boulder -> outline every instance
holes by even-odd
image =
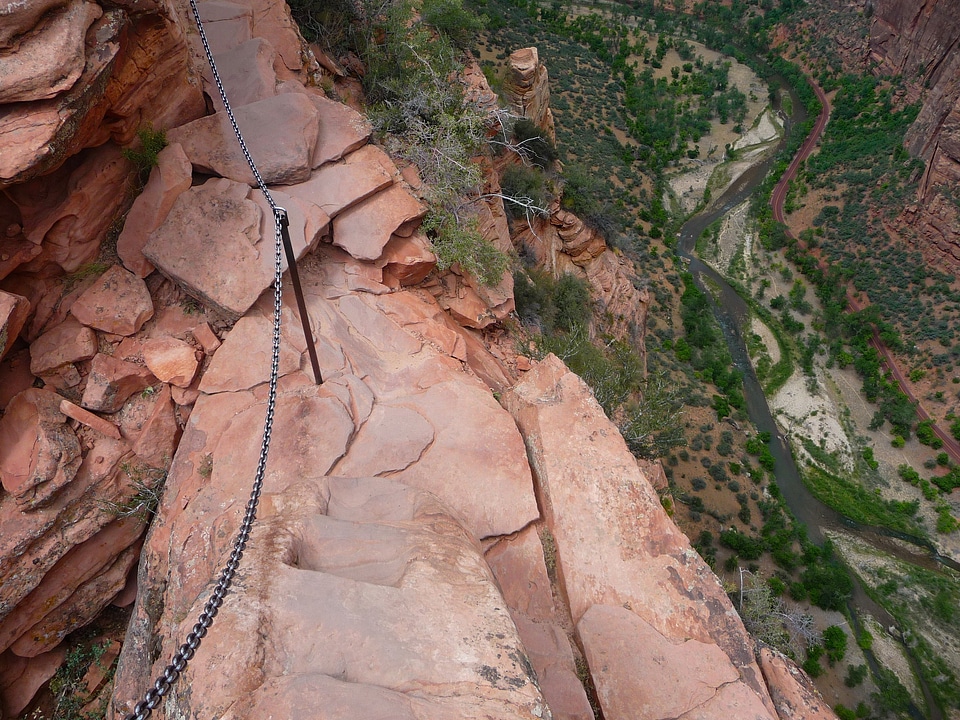
[[[615,425],[609,421],[585,383],[552,354],[531,369],[502,399],[523,433],[533,468],[539,503],[555,541],[558,575],[594,679],[605,717],[620,717],[651,681],[633,674],[637,667],[649,662],[656,664],[656,650],[637,640],[655,632],[671,645],[696,641],[699,654],[712,653],[719,668],[721,655],[726,657],[730,676],[714,699],[682,710],[702,718],[777,717],[754,657],[752,641],[716,577],[665,513],[655,492],[641,472]],[[600,628],[613,624],[607,609],[593,610],[595,606],[616,607],[636,619],[618,613],[622,648],[607,648],[605,638],[616,637],[618,632]],[[681,663],[657,676],[658,687],[684,681],[687,668]],[[581,624],[587,612],[605,620],[605,625]],[[606,658],[605,652],[618,659],[635,656],[631,663]],[[745,712],[730,712],[730,707],[741,707]],[[650,717],[676,717],[668,713]]]
[[[66,416],[106,436],[120,441],[122,435],[116,425],[78,406],[66,399],[61,399],[59,409]]]
[[[178,196],[192,186],[192,167],[181,146],[175,143],[166,147],[157,154],[157,166],[152,170],[148,181],[128,213],[117,242],[117,253],[126,268],[143,279],[155,269],[142,255],[142,250],[150,234],[162,224]]]
[[[30,372],[37,376],[50,374],[66,364],[90,359],[97,354],[97,334],[89,328],[82,325],[74,318],[67,318],[64,322],[40,336],[30,344]]]
[[[158,270],[185,289],[190,294],[216,307],[233,319],[239,318],[272,282],[274,274],[266,269],[256,245],[260,242],[261,212],[257,204],[247,198],[249,188],[245,185],[224,179],[211,179],[202,185],[193,187],[178,197],[163,224],[149,236],[142,253]]]
[[[144,362],[147,367],[160,381],[184,388],[189,387],[195,376],[199,365],[194,346],[171,337],[160,337],[147,340],[143,346],[143,352]]]
[[[0,480],[4,489],[16,498],[18,505],[35,508],[48,504],[57,492],[73,480],[81,463],[81,448],[77,437],[66,423],[66,418],[59,409],[61,397],[45,389],[29,388],[12,399],[0,421]]]
[[[423,281],[436,265],[437,258],[430,249],[431,245],[427,237],[421,233],[415,233],[409,237],[393,235],[383,250],[378,262],[383,269],[385,283],[395,288],[416,285]]]
[[[356,259],[374,261],[380,258],[392,235],[404,225],[422,218],[426,210],[413,196],[399,185],[395,184],[345,211],[333,221],[333,244],[343,249]]]
[[[312,164],[312,156],[318,133],[318,112],[312,102],[304,95],[289,92],[235,108],[234,114],[248,148],[264,181],[269,184],[294,184],[308,179]],[[181,144],[196,171],[217,175],[253,186],[255,180],[225,113],[217,113],[168,131],[168,141]]]
[[[20,37],[34,28],[45,14],[52,9],[65,5],[66,0],[22,0],[21,2],[11,3],[6,6],[3,13],[4,21],[0,28],[0,49],[19,49]]]
[[[204,27],[205,34],[214,56],[231,50],[252,39],[252,8],[248,5],[221,0],[206,0],[197,5]],[[197,37],[195,47],[199,56],[203,56],[202,46]]]
[[[180,435],[180,430],[174,410],[170,386],[164,385],[154,406],[150,416],[133,446],[134,453],[149,467],[166,471],[170,466]]]
[[[155,313],[150,293],[142,279],[119,265],[113,265],[71,305],[71,313],[83,324],[113,335],[129,336],[137,332]]]
[[[117,412],[131,395],[143,390],[155,382],[155,378],[146,366],[122,360],[116,357],[99,353],[93,358],[81,402],[81,406],[90,410],[107,413]]]
[[[0,290],[0,359],[4,358],[12,348],[29,316],[31,307],[28,299],[18,295]]]
[[[65,6],[51,13],[43,19],[42,23],[20,41],[17,52],[0,54],[0,103],[24,102],[48,99],[70,89],[81,76],[85,63],[85,36],[90,25],[104,13],[97,4],[80,0],[74,0]]]

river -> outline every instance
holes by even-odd
[[[920,539],[896,534],[882,528],[862,527],[817,500],[804,485],[788,442],[776,424],[749,357],[743,337],[744,327],[749,327],[750,311],[747,304],[719,273],[699,259],[695,253],[696,240],[708,226],[748,199],[770,170],[774,161],[772,157],[748,169],[710,206],[688,220],[681,228],[678,238],[678,253],[686,261],[696,284],[707,296],[723,332],[735,365],[743,376],[743,389],[748,416],[757,429],[771,433],[770,449],[775,461],[775,478],[787,505],[797,520],[806,526],[809,538],[819,544],[823,542],[825,530],[838,530],[858,536],[880,550],[907,562],[934,570],[945,564],[960,570],[960,565],[935,554],[929,544]],[[896,626],[895,618],[866,595],[857,580],[849,606],[856,628],[861,614],[868,613],[885,627]],[[926,685],[914,667],[929,709],[929,715],[916,706],[911,707],[911,715],[918,719],[940,720],[942,716]],[[807,119],[805,109],[797,97],[791,93],[794,112],[786,127],[786,131]],[[867,651],[868,662],[875,667],[876,659]],[[895,537],[908,541],[912,546],[896,541]],[[782,139],[778,152],[785,145]],[[708,291],[706,280],[712,286]]]

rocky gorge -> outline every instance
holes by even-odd
[[[276,418],[260,516],[234,586],[196,658],[157,711],[162,717],[469,717],[834,718],[794,663],[750,638],[718,580],[666,514],[653,485],[659,466],[640,467],[586,385],[552,355],[535,364],[517,355],[501,326],[513,309],[511,276],[487,288],[456,267],[440,272],[421,225],[426,208],[417,169],[394,161],[373,141],[366,117],[321,89],[329,61],[304,43],[284,4],[206,0],[199,8],[239,124],[276,201],[286,207],[325,383],[312,382],[296,305],[284,299]],[[89,2],[6,3],[0,41],[0,324],[0,717],[18,717],[65,659],[65,639],[111,604],[132,608],[107,716],[128,714],[191,628],[235,536],[256,465],[270,371],[273,215],[234,145],[185,4]],[[634,287],[627,262],[571,213],[555,208],[525,239],[550,272],[576,272],[589,279],[595,300],[626,328],[642,326],[648,295]],[[529,48],[513,56],[512,105],[550,131],[547,71]],[[168,140],[139,195],[134,189],[135,167],[122,152],[145,126],[165,131]],[[501,200],[492,197],[476,213],[485,238],[505,251],[513,246]],[[471,98],[492,101],[480,72],[467,70]]]

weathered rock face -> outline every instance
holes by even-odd
[[[922,3],[902,3],[895,0],[869,0],[874,15],[870,33],[871,59],[879,63],[882,72],[906,77],[912,90],[911,100],[922,99],[922,110],[906,135],[906,143],[912,154],[926,160],[926,168],[921,182],[917,204],[907,208],[899,219],[919,236],[936,257],[949,260],[955,268],[960,265],[960,213],[955,194],[960,178],[960,22],[955,5],[947,0],[928,0]]]
[[[549,219],[533,218],[532,227],[520,223],[514,236],[514,244],[536,257],[537,265],[559,277],[567,273],[586,279],[590,285],[592,297],[599,307],[594,317],[603,318],[603,330],[629,342],[643,359],[646,355],[645,342],[646,326],[650,295],[629,260],[609,248],[601,235],[584,224],[578,217],[555,204]]]

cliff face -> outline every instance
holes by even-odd
[[[322,702],[344,717],[589,719],[593,714],[578,667],[589,673],[605,717],[692,717],[812,718],[833,715],[769,654],[759,654],[715,577],[667,516],[650,484],[584,384],[552,356],[517,381],[510,359],[478,333],[512,308],[508,278],[491,291],[456,273],[440,275],[419,225],[424,212],[414,178],[369,141],[370,127],[362,116],[303,81],[311,65],[283,3],[200,3],[239,123],[277,202],[286,207],[325,383],[313,383],[297,311],[288,294],[283,303],[277,407],[260,517],[243,564],[217,620],[179,685],[156,711],[160,717],[302,717]],[[134,608],[120,659],[110,718],[128,713],[190,629],[233,540],[257,462],[271,362],[273,216],[235,149],[221,111],[201,118],[200,67],[183,45],[183,8],[170,6],[129,20],[159,27],[158,47],[175,47],[154,112],[122,93],[80,108],[92,130],[65,123],[4,178],[3,209],[15,247],[0,286],[0,528],[0,716],[17,717],[64,657],[61,641],[111,603]],[[125,219],[115,251],[104,235],[132,169],[116,146],[140,120],[152,117],[171,139]],[[551,224],[564,257],[584,272],[613,255],[573,219],[557,212]],[[19,100],[0,117],[43,118],[57,97]],[[490,240],[508,247],[502,208],[494,202],[479,219]],[[24,28],[40,28],[61,11],[16,4]],[[89,7],[73,36],[93,41],[113,36],[89,30],[99,11]],[[120,33],[116,57],[134,56],[137,43]],[[32,30],[5,38],[7,62]],[[156,505],[157,514],[145,538],[144,520]]]
[[[908,207],[900,219],[941,257],[960,265],[960,199],[956,189],[960,180],[960,20],[955,3],[945,0],[928,0],[918,3],[905,3],[894,0],[868,0],[866,7],[873,9],[873,20],[870,33],[870,55],[884,73],[902,75],[908,82],[913,99],[922,98],[922,110],[905,138],[909,150],[926,161],[926,169],[922,178],[916,205]]]

